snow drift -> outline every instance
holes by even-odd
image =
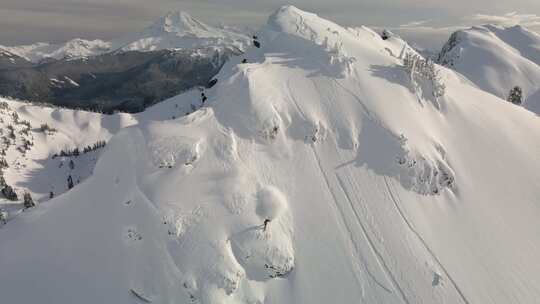
[[[383,40],[367,27],[352,31],[289,5],[275,12],[257,35],[262,46],[228,62],[217,77],[218,83],[206,92],[208,103],[186,116],[166,121],[171,109],[158,105],[150,109],[132,126],[113,136],[90,178],[74,189],[9,222],[0,231],[0,294],[9,303],[146,303],[533,303],[540,296],[538,222],[540,190],[540,120],[532,113],[478,89],[451,70],[435,66],[446,89],[442,97],[423,93],[429,82],[404,67],[402,53],[409,51],[405,43],[397,38]],[[264,217],[273,217],[266,229],[262,228]],[[194,95],[184,95],[178,99],[191,99]]]

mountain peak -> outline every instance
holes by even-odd
[[[194,18],[188,13],[184,11],[177,10],[169,12],[156,21],[150,28],[164,32],[171,33],[191,33],[203,30],[207,31],[209,27],[205,24]]]
[[[299,20],[301,20],[306,16],[316,16],[315,14],[306,12],[301,10],[294,6],[290,5],[286,5],[281,7],[277,10],[269,17],[268,22],[269,25],[281,27],[285,23],[291,23],[291,22],[295,23]]]

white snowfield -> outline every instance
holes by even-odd
[[[523,106],[538,114],[540,105],[540,98],[532,96],[540,89],[540,35],[521,26],[504,27],[495,25],[485,25],[483,26],[476,26],[469,29],[456,32],[449,41],[454,40],[451,51],[443,48],[440,60],[447,66],[461,73],[480,88],[504,99],[508,97],[510,91],[514,86],[519,86],[523,89],[524,101]]]
[[[246,34],[232,27],[213,27],[195,19],[185,12],[179,11],[171,11],[151,25],[140,32],[129,34],[123,37],[109,41],[97,40],[88,40],[77,38],[61,44],[53,44],[41,42],[35,44],[19,46],[0,46],[0,51],[6,51],[19,56],[33,62],[40,62],[49,58],[58,59],[71,58],[81,58],[98,55],[115,51],[153,51],[165,49],[184,49],[212,47],[218,49],[228,48],[242,51],[252,41]]]
[[[446,87],[444,96],[430,95],[430,83],[402,68],[405,43],[394,37],[384,41],[367,27],[352,31],[288,5],[275,12],[257,35],[261,46],[229,61],[217,76],[218,84],[206,91],[207,105],[188,115],[171,120],[175,102],[188,104],[199,94],[193,91],[152,107],[112,137],[98,161],[92,176],[66,193],[25,212],[0,229],[0,296],[5,303],[395,303],[536,303],[540,297],[540,243],[537,238],[540,233],[540,120],[536,115],[477,88],[454,71],[436,66]]]

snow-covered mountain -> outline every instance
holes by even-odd
[[[0,45],[0,50],[7,51],[33,62],[40,62],[47,59],[79,58],[98,55],[114,51],[153,51],[165,49],[192,48],[206,48],[210,47],[221,48],[231,48],[242,51],[250,41],[249,36],[231,27],[225,27],[220,28],[207,25],[195,19],[185,12],[177,11],[171,11],[150,26],[140,32],[134,33],[111,41],[76,39],[61,44],[39,43],[28,45],[8,47]]]
[[[241,33],[233,28],[229,27],[218,28],[205,24],[200,21],[195,19],[187,13],[182,11],[172,11],[167,14],[141,32],[113,41],[112,44],[114,49],[128,50],[149,51],[164,49],[189,48],[214,47],[224,47],[235,48],[242,51],[249,42],[250,44],[250,39],[245,33]]]
[[[191,91],[159,104],[138,115],[130,115],[129,123],[121,123],[111,115],[115,132],[99,158],[91,176],[65,194],[23,212],[0,229],[0,296],[8,303],[450,303],[534,303],[540,296],[539,264],[540,200],[540,121],[536,115],[477,88],[455,71],[427,63],[396,37],[385,40],[368,28],[350,30],[289,5],[276,11],[257,35],[260,48],[251,48],[241,57],[231,59],[216,77],[218,83],[206,92]],[[71,113],[74,139],[111,125],[96,117],[97,125]],[[197,104],[184,117],[174,116],[195,100]],[[52,115],[52,123],[64,120],[58,115]]]
[[[538,101],[534,100],[527,101],[526,99],[540,89],[540,35],[518,25],[510,27],[505,27],[493,25],[484,25],[458,31],[453,34],[443,48],[438,58],[439,62],[461,73],[480,88],[505,99],[514,86],[520,86],[523,90],[525,99],[524,106],[531,108],[538,108]]]
[[[41,42],[29,45],[15,46],[10,47],[4,46],[0,46],[0,49],[3,49],[32,62],[39,62],[46,59],[65,59],[86,57],[105,53],[111,51],[111,44],[112,43],[100,40],[86,40],[77,38],[61,44],[53,44]]]

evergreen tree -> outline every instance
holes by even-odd
[[[390,35],[390,34],[386,29],[382,31],[381,36],[382,40],[386,40],[389,39]]]
[[[23,197],[24,199],[24,208],[26,209],[30,208],[35,207],[35,204],[30,194],[31,193],[25,192]]]
[[[0,209],[0,224],[6,224],[7,222],[7,214],[4,210]]]
[[[517,105],[521,105],[522,101],[523,95],[522,89],[518,86],[516,86],[510,90],[509,95],[507,99],[510,102]]]
[[[68,185],[68,189],[72,189],[74,187],[73,180],[71,175],[69,175],[67,181]]]
[[[18,200],[18,196],[17,195],[11,186],[7,185],[1,190],[1,191],[4,196],[9,200],[14,201]]]

